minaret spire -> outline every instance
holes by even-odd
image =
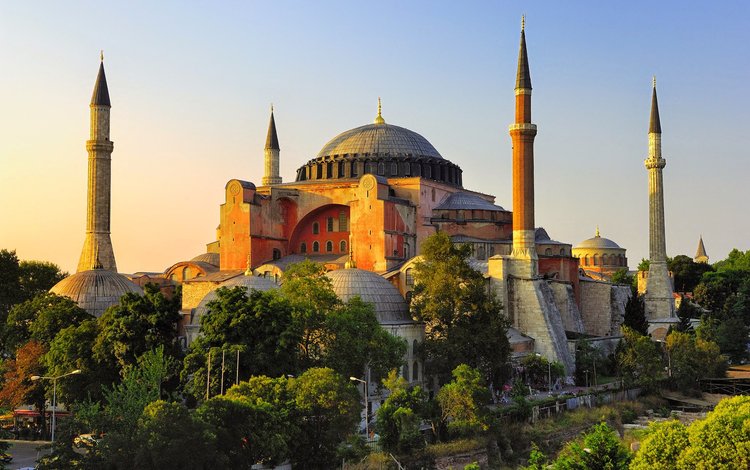
[[[110,139],[110,113],[111,105],[103,62],[103,52],[100,52],[100,65],[94,88],[90,105],[90,138],[86,144],[88,155],[88,183],[86,236],[77,271],[86,271],[96,266],[113,271],[117,271],[110,235],[111,179],[111,154],[113,150],[113,143]]]
[[[280,184],[282,180],[279,174],[280,154],[280,148],[276,129],[273,104],[271,104],[270,118],[268,127],[266,143],[264,149],[264,161],[265,171],[261,182],[265,186],[276,184]]]
[[[524,262],[515,264],[519,267],[515,275],[527,277],[536,277],[538,270],[538,261],[535,243],[534,199],[534,152],[533,145],[537,130],[536,125],[531,123],[531,97],[532,91],[525,35],[525,17],[522,21],[515,91],[516,100],[515,105],[515,123],[509,126],[509,131],[513,144],[513,245],[511,257]]]
[[[378,97],[378,108],[377,115],[374,121],[374,123],[379,125],[381,124],[385,124],[385,120],[382,116],[382,108],[381,99],[382,98]]]
[[[662,171],[666,164],[666,160],[662,158],[661,131],[657,97],[654,77],[652,85],[652,99],[648,138],[649,142],[649,155],[645,161],[645,165],[648,171],[649,191],[649,250],[650,260],[645,299],[646,317],[650,320],[673,317],[674,311],[673,289],[667,266],[666,255],[663,179]]]

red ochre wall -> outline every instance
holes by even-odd
[[[306,254],[310,255],[323,254],[347,254],[349,251],[349,241],[351,221],[349,207],[342,205],[329,205],[320,208],[305,216],[294,229],[294,231],[289,248],[290,253],[301,253],[301,244],[305,242],[307,249]],[[346,230],[341,230],[339,217],[341,210],[345,212],[347,224]],[[333,231],[329,231],[327,221],[329,217],[333,218]],[[333,245],[333,250],[329,252],[326,249],[326,242],[331,241]],[[313,250],[313,245],[316,240],[319,244],[320,248],[316,254]],[[340,251],[340,241],[346,241],[346,250]],[[318,234],[313,234],[313,226],[317,222],[319,228]]]
[[[559,273],[555,279],[572,283],[577,302],[580,304],[580,296],[578,272],[578,258],[559,256],[539,256],[539,273],[543,275],[547,274],[551,276],[555,273]]]

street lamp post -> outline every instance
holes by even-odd
[[[364,384],[364,391],[365,421],[366,437],[369,441],[369,402],[368,385],[367,381],[354,377],[350,377],[350,381],[355,381]]]
[[[53,392],[52,415],[51,438],[51,442],[54,443],[55,439],[56,417],[56,386],[57,380],[64,377],[81,373],[81,369],[77,369],[68,373],[53,377],[45,376],[33,376],[29,378],[33,381],[42,380],[51,380],[53,383]]]

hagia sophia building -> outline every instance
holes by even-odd
[[[89,155],[89,183],[86,239],[77,272],[52,288],[52,292],[71,297],[97,317],[125,292],[138,292],[149,281],[165,287],[182,284],[182,321],[178,328],[187,345],[199,333],[200,319],[221,285],[263,290],[276,288],[286,267],[305,258],[325,264],[336,295],[345,300],[357,295],[374,304],[379,321],[389,331],[403,338],[409,344],[401,374],[411,382],[425,382],[422,363],[414,350],[424,338],[424,326],[410,318],[408,301],[414,284],[413,268],[425,239],[436,232],[446,232],[455,243],[469,244],[473,249],[472,265],[486,276],[488,287],[499,297],[512,326],[508,334],[515,357],[536,353],[562,363],[570,374],[574,370],[575,341],[583,336],[610,345],[619,334],[630,287],[610,284],[603,275],[628,266],[624,248],[598,235],[576,247],[556,240],[534,222],[534,139],[538,129],[531,119],[532,86],[524,30],[522,26],[515,89],[515,122],[510,125],[513,159],[497,158],[496,169],[513,167],[513,208],[497,204],[494,196],[469,189],[458,164],[443,156],[423,135],[387,121],[379,103],[374,121],[340,133],[323,146],[317,155],[300,165],[293,181],[284,181],[278,171],[282,145],[272,108],[264,152],[265,172],[260,180],[231,179],[224,187],[224,202],[219,206],[216,239],[208,242],[205,253],[169,266],[163,273],[118,274],[109,233],[110,156],[114,146],[109,139],[109,115],[111,106],[102,63],[91,102],[91,137],[87,144]]]

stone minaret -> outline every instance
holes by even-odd
[[[279,169],[280,151],[272,105],[270,119],[264,153],[264,158],[265,168],[264,175],[262,179],[262,184],[266,186],[275,184],[279,184],[283,181],[279,175]]]
[[[88,162],[88,184],[86,237],[77,269],[78,272],[93,269],[97,262],[105,269],[116,272],[117,269],[110,236],[111,154],[113,150],[113,142],[109,140],[110,132],[110,110],[111,106],[103,63],[103,55],[90,104],[90,140],[87,141],[86,146],[89,155]]]
[[[531,97],[532,91],[526,45],[524,26],[525,22],[522,18],[522,23],[515,93],[515,123],[509,126],[509,132],[512,139],[513,153],[513,242],[511,258],[523,262],[514,264],[514,274],[522,276],[532,277],[536,276],[538,269],[538,261],[535,244],[534,199],[534,160],[533,145],[537,130],[536,125],[531,123]]]
[[[662,170],[666,164],[666,160],[662,158],[661,143],[661,130],[656,89],[656,82],[654,78],[653,86],[649,133],[649,154],[645,162],[649,177],[649,244],[650,264],[645,297],[646,318],[650,320],[670,317],[674,316],[674,308],[673,291],[666,260],[663,183]]]
[[[699,239],[698,247],[694,258],[694,262],[707,264],[709,259],[705,249],[704,243],[702,239],[702,234]]]

